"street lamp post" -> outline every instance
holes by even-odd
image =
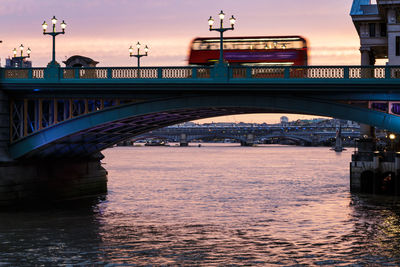
[[[141,45],[139,42],[136,44],[137,50],[137,54],[133,54],[134,49],[133,48],[131,45],[129,48],[130,57],[136,57],[137,59],[137,67],[140,68],[140,58],[146,56],[148,56],[148,51],[149,49],[147,45],[144,48],[145,54],[140,54],[140,49]]]
[[[61,32],[56,32],[56,26],[57,20],[55,16],[53,16],[52,20],[51,18],[52,25],[53,27],[52,32],[46,32],[48,26],[45,20],[42,25],[44,35],[51,35],[52,37],[53,42],[52,49],[52,60],[49,64],[49,66],[59,66],[55,59],[55,37],[60,34],[65,34],[66,22],[65,24],[64,19],[60,25],[62,30]]]
[[[231,27],[227,28],[224,28],[223,25],[223,21],[225,17],[225,15],[221,9],[221,12],[219,13],[220,23],[220,28],[213,28],[214,20],[210,15],[210,17],[208,21],[210,31],[218,31],[220,34],[220,47],[219,64],[222,64],[223,62],[223,33],[226,31],[230,30],[234,30],[234,25],[236,21],[236,20],[232,14],[232,17],[229,19]]]
[[[13,62],[18,62],[19,67],[21,68],[23,67],[23,63],[24,59],[29,58],[30,58],[31,50],[29,47],[26,51],[27,55],[28,56],[25,56],[23,55],[24,47],[22,43],[19,48],[20,52],[20,56],[17,56],[17,50],[15,47],[13,50],[13,59],[12,57]],[[15,63],[14,64],[15,66]]]

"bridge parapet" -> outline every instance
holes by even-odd
[[[151,79],[200,79],[211,78],[211,67],[204,66],[206,67],[143,67],[139,68],[135,67],[113,67],[79,68],[57,68],[58,74],[56,79],[62,81],[81,80],[111,80],[130,79],[128,80],[142,79],[146,80]],[[43,80],[53,80],[55,79],[46,78],[46,72],[51,71],[47,68],[4,68],[0,70],[0,78],[4,80],[34,80],[38,79]]]
[[[140,81],[180,80],[194,80],[198,81],[215,80],[221,81],[215,73],[222,71],[209,66],[194,67],[188,66],[180,67],[107,67],[85,68],[57,68],[58,75],[48,76],[46,72],[54,71],[54,69],[46,68],[0,68],[0,79],[2,82],[23,81],[55,81],[66,82],[79,80],[82,81],[88,80],[93,81],[127,81],[131,82]],[[271,80],[275,81],[298,80],[351,80],[355,81],[364,79],[373,80],[396,80],[400,81],[400,66],[289,66],[279,67],[271,66],[267,67],[253,66],[231,66],[224,69],[227,74],[225,81],[246,80]]]

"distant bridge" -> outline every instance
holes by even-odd
[[[149,132],[134,138],[133,141],[148,139],[152,138],[176,142],[186,145],[194,140],[227,139],[235,140],[244,145],[250,145],[254,143],[261,143],[275,139],[292,141],[298,144],[309,145],[321,145],[336,137],[336,127],[306,126],[289,126],[285,127],[279,126],[267,126],[245,127],[211,127],[199,126],[193,127],[171,126]],[[342,130],[342,137],[350,141],[360,136],[360,132],[358,127],[347,127]]]

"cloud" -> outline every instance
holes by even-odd
[[[26,4],[24,1],[10,0],[1,0],[0,9],[0,16],[7,16],[24,14],[28,12],[29,12],[30,4]]]
[[[310,64],[315,65],[356,65],[360,64],[360,57],[359,46],[348,46],[341,47],[335,46],[329,47],[325,46],[317,47],[310,47],[309,52]]]

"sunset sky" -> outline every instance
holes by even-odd
[[[217,36],[215,32],[209,32],[207,21],[210,15],[216,18],[221,9],[228,16],[234,15],[237,19],[236,30],[226,32],[226,36],[285,35],[300,35],[308,39],[310,65],[339,65],[360,64],[359,47],[359,40],[349,14],[353,0],[254,0],[250,1],[236,0],[80,0],[61,1],[57,0],[0,0],[0,38],[3,42],[0,46],[1,66],[5,64],[5,58],[12,55],[12,49],[22,44],[32,50],[31,60],[34,66],[45,66],[51,59],[51,37],[42,35],[41,25],[45,19],[50,26],[52,15],[56,16],[60,23],[63,19],[67,24],[66,34],[57,37],[56,56],[59,62],[77,54],[89,57],[100,62],[98,66],[134,66],[136,61],[129,57],[128,47],[140,41],[150,47],[149,56],[141,60],[142,66],[173,66],[186,65],[189,43],[193,38],[203,36]],[[276,122],[280,115],[259,115],[250,117],[236,116],[222,119],[222,121],[231,121]],[[289,119],[294,119],[300,116],[288,115]],[[214,121],[221,121],[221,119],[210,119]]]

